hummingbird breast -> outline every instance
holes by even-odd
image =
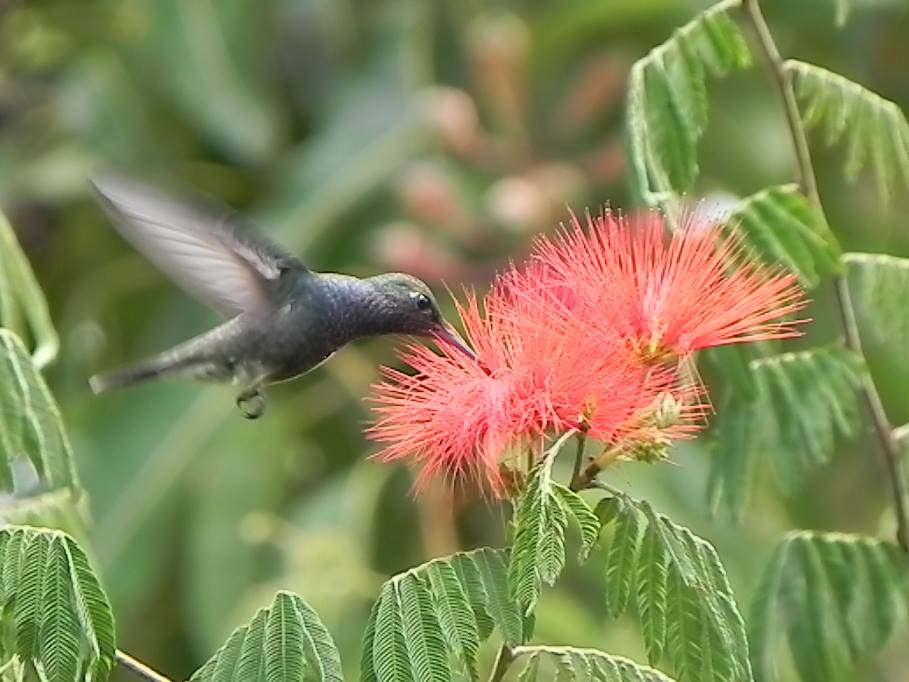
[[[265,370],[268,381],[282,381],[304,374],[323,362],[342,346],[361,335],[358,330],[361,291],[358,278],[341,275],[308,273],[283,288],[276,308],[261,321],[249,320],[250,333],[247,338],[250,354]]]

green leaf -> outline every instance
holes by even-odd
[[[14,624],[5,634],[0,627],[0,669],[6,667],[33,666],[43,682],[68,682],[79,680],[102,682],[107,679],[113,664],[115,652],[114,623],[109,603],[84,553],[71,537],[59,531],[21,526],[0,527],[0,622]]]
[[[316,613],[298,595],[281,590],[275,596],[270,606],[259,610],[250,622],[234,630],[225,643],[190,679],[197,682],[303,682],[339,682],[343,680],[340,659],[333,640]]]
[[[509,594],[503,552],[485,548],[434,560],[393,577],[385,583],[368,622],[364,637],[361,673],[362,680],[449,680],[464,672],[471,679],[477,679],[477,654],[480,644],[490,636],[494,627],[498,628],[506,642],[512,645],[520,644],[527,636],[521,611]]]
[[[59,338],[50,318],[46,299],[37,282],[30,265],[16,238],[13,229],[4,215],[0,212],[0,326],[8,329],[23,339],[29,339],[32,345],[31,358],[37,369],[42,369],[56,358],[59,348]]]
[[[902,357],[909,342],[909,313],[905,307],[909,296],[909,259],[880,254],[846,253],[843,259],[852,300],[863,338],[882,348],[896,358]]]
[[[828,146],[844,140],[847,150],[845,173],[847,179],[854,181],[865,166],[870,164],[874,169],[879,193],[883,202],[888,203],[894,185],[902,184],[909,189],[909,123],[898,105],[856,83],[823,68],[795,60],[785,62],[785,68],[791,76],[801,104],[802,119],[806,128],[823,126]]]
[[[589,680],[593,682],[673,682],[673,680],[660,671],[637,663],[624,657],[608,654],[599,650],[557,646],[530,646],[519,649],[518,654],[527,656],[527,661],[520,674],[519,682],[531,682],[556,679],[560,682],[583,682]]]
[[[745,628],[723,567],[711,545],[652,509],[648,503],[622,496],[619,504],[609,506],[615,522],[613,535],[607,555],[607,597],[610,613],[615,617],[624,610],[626,602],[633,598],[640,621],[644,643],[652,666],[665,659],[669,661],[680,680],[706,682],[712,680],[749,681],[751,677]]]
[[[641,541],[641,529],[644,523],[636,509],[632,507],[628,512],[616,515],[612,541],[609,546],[606,568],[606,593],[607,605],[610,615],[617,617],[624,611],[627,605],[636,568],[638,564],[638,554]],[[618,500],[618,498],[605,498],[598,506],[598,511],[610,500]]]
[[[577,521],[582,533],[582,557],[588,553],[599,533],[599,519],[579,495],[551,480],[552,463],[570,434],[565,435],[558,440],[533,468],[516,505],[513,522],[515,530],[508,569],[508,579],[511,592],[521,605],[526,615],[532,612],[540,593],[543,584],[553,585],[565,565],[565,533],[570,513]]]
[[[782,266],[797,275],[805,286],[812,288],[818,285],[821,275],[837,270],[840,252],[836,241],[824,219],[811,205],[796,185],[781,185],[769,188],[743,199],[726,224],[760,255],[766,263]]]
[[[563,506],[566,512],[571,514],[577,523],[581,534],[581,549],[579,557],[581,561],[585,561],[599,537],[601,526],[599,518],[582,497],[572,490],[556,482],[553,486],[553,491]]]
[[[65,521],[78,526],[76,510],[83,496],[76,471],[73,453],[58,408],[43,379],[17,336],[5,329],[0,329],[0,491],[12,492],[14,500],[0,510],[0,522],[31,522],[47,524],[53,521]]]
[[[805,682],[835,679],[847,667],[855,666],[882,648],[900,629],[904,629],[909,608],[909,562],[896,545],[873,538],[833,533],[796,532],[788,535],[776,550],[768,564],[752,603],[749,630],[755,679],[761,682],[775,679],[774,632],[784,632],[797,670]]]
[[[757,447],[760,441],[761,427],[754,418],[755,403],[742,399],[730,398],[725,401],[712,426],[710,443],[711,447],[710,468],[707,489],[707,498],[714,513],[721,508],[736,522],[741,522],[743,512],[748,500]]]
[[[474,616],[465,590],[451,564],[444,562],[433,562],[426,566],[426,576],[429,580],[433,602],[444,634],[447,639],[449,650],[460,653],[459,658],[463,660],[467,672],[473,677],[477,675],[476,662],[480,639],[479,627]]]
[[[773,462],[783,486],[791,490],[800,478],[802,471],[812,465],[829,461],[834,451],[836,434],[850,439],[858,434],[861,422],[856,391],[864,370],[861,360],[845,348],[831,346],[755,359],[750,364],[759,389],[758,403],[752,411],[752,420],[759,414],[765,441],[763,445],[773,456]]]
[[[748,68],[752,60],[745,37],[729,13],[740,5],[740,0],[722,0],[676,31],[671,38],[636,63],[631,69],[626,117],[630,167],[633,186],[643,200],[650,205],[662,205],[678,191],[684,191],[690,187],[697,173],[696,147],[707,123],[706,75],[721,76],[733,69]]]

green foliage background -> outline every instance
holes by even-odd
[[[85,381],[90,373],[166,347],[215,321],[118,240],[88,195],[87,175],[111,167],[202,189],[245,211],[314,268],[364,274],[400,268],[457,291],[462,283],[484,287],[497,265],[524,252],[536,231],[552,229],[571,207],[632,206],[622,119],[630,66],[707,5],[677,0],[628,0],[507,3],[327,0],[98,2],[44,1],[0,4],[0,204],[36,271],[61,339],[60,356],[45,374],[62,411],[87,502],[91,525],[67,529],[87,540],[117,618],[117,645],[180,679],[187,677],[282,588],[297,593],[318,612],[337,643],[346,674],[355,675],[370,610],[386,577],[439,556],[486,545],[501,546],[504,510],[474,498],[448,499],[437,491],[413,499],[408,471],[371,462],[360,430],[368,414],[363,400],[381,362],[394,362],[393,345],[386,340],[349,347],[312,375],[274,391],[267,418],[254,424],[241,419],[228,389],[165,383],[94,399]],[[786,448],[706,437],[674,451],[675,466],[622,465],[607,472],[608,481],[715,544],[742,607],[759,587],[780,591],[788,583],[758,586],[770,558],[807,572],[802,535],[774,549],[793,527],[893,537],[885,472],[865,422],[847,400],[815,453],[798,445],[806,434],[797,422],[751,423],[757,411],[730,415],[721,428],[778,429]],[[732,57],[723,80],[710,82],[692,194],[723,202],[775,186],[774,195],[792,203],[793,160],[778,101],[764,70],[738,71]],[[838,29],[832,0],[762,3],[784,55],[841,73],[909,110],[909,5],[904,1],[853,2],[847,25]],[[850,183],[841,171],[850,151],[826,145],[824,104],[818,104],[812,147],[829,224],[844,250],[909,256],[909,185],[869,151],[872,166],[887,187],[887,205],[870,171]],[[555,588],[543,591],[536,612],[534,641],[606,650],[642,662],[647,660],[633,617],[608,618],[601,557],[576,566],[577,533],[568,530],[568,565]],[[904,311],[890,309],[891,326],[865,338],[871,368],[894,424],[909,421]],[[791,230],[804,237],[809,258],[797,270],[814,288],[809,335],[784,350],[821,347],[840,336],[828,273],[835,256],[811,244],[812,215],[804,214]],[[900,680],[909,670],[903,632],[859,679]],[[838,375],[827,374],[839,393],[853,381],[849,361],[833,353],[803,357],[806,380],[791,390],[813,410],[813,361],[842,361]],[[683,140],[667,176],[690,176],[689,140]],[[724,350],[702,366],[709,382],[737,360]],[[745,225],[760,244],[762,197],[756,197]],[[28,327],[45,348],[55,345],[37,320]],[[487,641],[476,655],[487,670],[495,649]],[[724,457],[725,469],[708,475],[715,457]],[[560,460],[553,478],[568,480]],[[796,622],[786,636],[804,635]],[[723,415],[723,391],[713,397]]]

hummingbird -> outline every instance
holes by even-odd
[[[229,382],[241,387],[235,402],[247,418],[254,419],[265,413],[265,386],[296,378],[316,368],[346,343],[364,337],[398,334],[426,337],[474,356],[450,324],[444,320],[430,288],[420,279],[404,273],[387,273],[365,278],[308,269],[299,259],[254,231],[239,214],[211,203],[168,193],[124,177],[106,176],[89,180],[103,209],[123,238],[189,293],[221,314],[227,320],[210,330],[136,364],[91,377],[89,384],[95,393],[164,377],[183,377],[206,381]]]

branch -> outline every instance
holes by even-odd
[[[143,663],[132,657],[123,651],[118,649],[116,652],[116,661],[121,665],[128,668],[137,675],[152,682],[174,682],[169,678],[159,673]]]
[[[743,9],[756,34],[759,46],[768,64],[782,99],[799,171],[800,185],[814,207],[826,222],[813,165],[792,82],[760,8],[759,0],[743,0]],[[897,524],[896,538],[903,551],[909,554],[909,503],[907,499],[906,482],[901,449],[894,435],[882,401],[870,373],[866,370],[863,375],[861,390],[887,467]],[[839,273],[834,276],[836,299],[843,327],[846,347],[865,360],[861,339],[845,274]]]
[[[489,678],[488,682],[500,682],[504,677],[507,672],[510,665],[515,659],[514,649],[503,642],[500,648],[496,660],[495,665]]]

